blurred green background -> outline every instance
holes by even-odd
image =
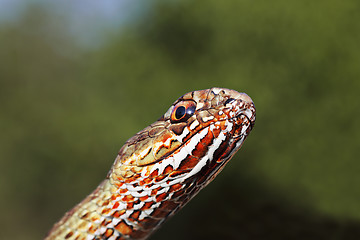
[[[56,4],[42,1],[10,1],[0,0],[0,211],[0,239],[41,239],[59,218],[95,188],[110,168],[118,150],[127,139],[162,115],[174,100],[186,92],[218,86],[245,92],[251,96],[257,106],[257,123],[244,146],[217,178],[180,212],[160,229],[151,239],[360,239],[360,131],[359,127],[360,117],[360,2],[356,0],[314,0],[292,1],[284,0],[174,1],[60,1]],[[99,8],[102,3],[108,8]]]

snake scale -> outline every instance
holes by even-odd
[[[120,150],[111,169],[106,178],[92,193],[70,211],[57,223],[52,228],[45,239],[49,240],[58,239],[85,240],[106,239],[111,240],[134,239],[147,239],[168,218],[173,215],[179,210],[203,188],[212,181],[241,146],[253,127],[255,120],[255,105],[248,95],[233,90],[222,88],[212,88],[188,93],[177,99],[163,116],[128,140]]]

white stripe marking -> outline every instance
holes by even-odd
[[[196,120],[194,120],[194,122],[189,126],[190,130],[194,130],[199,124],[200,123]]]
[[[182,140],[188,135],[189,131],[187,127],[185,127],[182,134],[179,136],[175,136],[175,137],[178,141],[182,143]]]

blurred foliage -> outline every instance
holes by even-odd
[[[41,239],[54,223],[69,209],[93,190],[109,170],[117,151],[128,138],[158,118],[174,100],[188,91],[216,86],[230,88],[249,93],[257,106],[257,124],[243,147],[221,174],[186,207],[154,235],[153,239],[360,239],[360,162],[356,159],[359,155],[360,87],[360,2],[353,0],[288,1],[284,0],[267,1],[263,0],[204,1],[156,1],[146,15],[116,35],[116,29],[103,46],[95,50],[84,50],[67,33],[68,22],[38,8],[30,8],[24,15],[21,21],[0,25],[0,117],[1,127],[0,148],[1,226],[0,239]]]

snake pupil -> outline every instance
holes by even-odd
[[[185,115],[186,111],[186,110],[184,106],[179,106],[176,110],[175,115],[176,119],[180,119]]]

